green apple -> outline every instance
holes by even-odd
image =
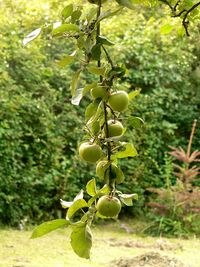
[[[82,159],[88,162],[93,163],[94,163],[99,160],[102,154],[102,150],[100,146],[99,145],[94,143],[85,142],[81,144],[79,148],[79,154],[81,158]]]
[[[100,214],[106,217],[111,217],[109,218],[115,217],[120,213],[121,209],[121,203],[119,199],[118,198],[106,195],[107,196],[104,196],[100,197],[97,203],[96,208],[99,213]]]
[[[92,88],[90,93],[91,93],[92,98],[95,99],[100,98],[104,100],[107,99],[108,94],[107,89],[107,87],[103,86],[98,86],[93,88]]]
[[[118,91],[111,93],[111,95],[109,97],[108,102],[110,107],[115,111],[121,112],[126,110],[128,108],[129,100],[128,94],[124,91]]]
[[[120,121],[116,120],[109,120],[108,123],[108,137],[121,136],[123,133],[123,128],[124,130],[122,123]],[[107,130],[105,126],[104,129],[105,134],[107,134]]]

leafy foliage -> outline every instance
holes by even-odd
[[[73,42],[70,38],[66,39],[57,38],[50,41],[49,32],[52,28],[47,26],[61,19],[65,22],[71,15],[71,6],[64,10],[61,1],[48,1],[48,5],[42,1],[32,1],[31,6],[28,1],[18,0],[16,6],[16,1],[10,0],[2,3],[0,28],[3,35],[0,41],[1,49],[0,53],[2,60],[0,64],[1,78],[0,84],[1,104],[0,112],[1,121],[0,214],[1,222],[13,225],[26,221],[35,223],[61,216],[61,211],[58,198],[71,199],[80,191],[80,185],[86,184],[94,175],[94,166],[79,161],[76,151],[77,145],[83,133],[79,126],[84,124],[81,117],[84,112],[84,107],[88,106],[86,113],[90,119],[98,106],[98,100],[89,105],[90,97],[88,93],[96,84],[91,81],[96,74],[90,74],[88,70],[82,72],[78,83],[78,88],[72,102],[79,104],[79,108],[71,107],[69,88],[72,74],[80,69],[77,60],[80,55],[72,49]],[[147,1],[134,1],[134,10],[124,9],[117,13],[117,21],[109,12],[104,16],[109,16],[109,24],[102,17],[101,24],[102,33],[99,41],[119,65],[123,74],[123,67],[120,62],[124,62],[128,72],[119,83],[116,88],[134,92],[142,88],[142,92],[129,106],[129,110],[122,116],[127,128],[124,137],[124,141],[133,143],[135,148],[139,151],[139,157],[123,159],[118,162],[121,169],[126,171],[125,180],[123,184],[118,185],[119,190],[131,194],[133,189],[140,197],[138,202],[134,202],[134,208],[123,208],[122,213],[141,213],[144,202],[149,196],[148,187],[164,187],[166,173],[171,169],[171,162],[167,163],[164,156],[169,144],[175,147],[187,145],[187,140],[191,123],[194,119],[199,117],[199,90],[200,82],[199,67],[198,28],[194,31],[192,20],[189,29],[191,37],[187,39],[181,37],[184,33],[179,19],[175,18],[166,19],[166,9],[149,8]],[[39,28],[45,24],[39,36],[29,44],[27,49],[21,48],[21,41],[27,33]],[[194,150],[199,148],[199,127],[197,127],[193,143]],[[176,180],[171,171],[171,180],[173,185]],[[94,116],[93,129],[98,132]],[[161,1],[150,1],[154,4],[161,5]],[[147,4],[145,8],[140,6],[141,2]],[[93,196],[91,202],[96,200],[97,196]],[[57,17],[59,8],[61,17]],[[98,47],[94,47],[93,51],[98,51]],[[198,179],[194,185],[200,185]],[[82,84],[83,79],[88,82]],[[101,184],[97,181],[97,188]],[[77,17],[75,12],[73,20]],[[106,7],[111,7],[109,2]]]
[[[191,166],[192,163],[198,162],[199,151],[195,151],[191,153],[191,147],[196,125],[196,121],[195,119],[192,129],[186,153],[182,148],[176,149],[174,147],[172,152],[169,152],[169,154],[179,161],[182,162],[183,166],[179,166],[178,164],[174,164],[175,169],[179,169],[179,172],[175,172],[177,179],[176,183],[173,187],[170,183],[169,176],[166,182],[167,188],[157,189],[159,188],[149,188],[150,191],[159,195],[160,203],[152,201],[148,203],[148,206],[152,207],[158,214],[163,216],[161,218],[163,226],[167,224],[171,221],[178,222],[180,226],[178,230],[176,223],[172,224],[170,228],[166,227],[159,227],[159,233],[172,233],[178,235],[182,234],[182,231],[192,231],[196,232],[196,225],[195,221],[198,220],[200,210],[199,203],[200,190],[192,184],[198,177],[199,171],[199,167],[195,166],[196,165]],[[158,220],[157,222],[162,223]]]
[[[92,244],[92,237],[90,231],[90,226],[95,215],[101,218],[117,217],[121,209],[121,205],[120,200],[116,197],[119,193],[124,204],[129,206],[133,205],[132,199],[136,199],[135,194],[129,195],[122,194],[115,189],[118,183],[117,170],[123,176],[123,172],[111,163],[115,160],[116,165],[118,158],[135,157],[138,153],[132,144],[121,142],[120,139],[125,131],[123,131],[123,126],[119,121],[122,129],[119,134],[115,125],[111,133],[112,124],[108,124],[111,117],[114,123],[121,113],[127,109],[129,101],[129,96],[125,91],[115,90],[115,85],[125,74],[125,69],[113,63],[104,45],[110,46],[111,42],[100,36],[100,25],[101,21],[113,16],[120,12],[122,8],[116,8],[112,11],[102,12],[101,0],[96,3],[98,7],[94,13],[90,12],[91,16],[82,17],[82,12],[80,7],[71,4],[65,7],[61,13],[62,21],[48,25],[52,37],[57,38],[70,38],[74,40],[74,48],[77,53],[82,53],[83,59],[79,55],[78,62],[78,67],[72,76],[71,87],[72,104],[79,105],[80,101],[85,95],[82,94],[83,89],[78,88],[81,81],[81,74],[85,72],[97,76],[99,81],[96,87],[91,88],[89,84],[89,90],[93,98],[89,106],[96,104],[96,100],[98,101],[96,107],[93,111],[86,114],[85,139],[89,140],[80,144],[79,149],[79,154],[82,159],[89,163],[104,162],[106,158],[109,165],[103,176],[104,185],[107,189],[106,194],[101,188],[100,193],[105,196],[99,198],[99,192],[96,189],[95,180],[91,180],[86,187],[87,192],[92,196],[88,202],[84,199],[83,190],[77,195],[71,203],[61,200],[61,205],[67,208],[66,220],[72,226],[71,241],[71,245],[75,253],[79,256],[85,258],[90,258],[90,251]],[[23,43],[25,45],[37,38],[41,31],[45,26],[36,30],[24,38]],[[59,227],[59,223],[54,222],[46,223],[47,229],[46,233]],[[44,224],[35,229],[33,236],[39,236],[45,233]],[[79,221],[74,222],[75,214],[79,211],[85,214],[80,217]],[[124,3],[123,1],[118,4],[131,8],[130,4]],[[137,95],[139,91],[137,91],[132,98]],[[113,171],[113,165],[117,171]],[[66,58],[60,61],[65,62]],[[87,213],[83,210],[87,208]],[[103,56],[102,52],[106,53]],[[96,93],[93,92],[96,88]]]

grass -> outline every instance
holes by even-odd
[[[106,225],[95,227],[93,230],[94,241],[90,260],[81,259],[74,254],[70,246],[70,229],[63,230],[65,229],[58,230],[38,239],[30,239],[31,231],[19,231],[11,229],[4,229],[0,230],[0,267],[72,267],[100,267],[109,266],[110,261],[124,257],[132,257],[151,251],[156,252],[156,251],[164,255],[175,257],[186,264],[190,264],[191,267],[200,267],[200,255],[199,251],[200,245],[200,240],[194,238],[189,240],[143,237],[133,234],[129,234],[115,224],[114,227],[110,225]]]

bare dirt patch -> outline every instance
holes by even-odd
[[[117,247],[119,246],[140,248],[145,249],[152,248],[164,251],[165,250],[183,250],[183,247],[181,243],[172,243],[166,240],[162,239],[158,239],[152,244],[153,243],[148,244],[141,241],[135,240],[137,241],[129,240],[124,240],[118,241],[114,239],[109,239],[110,246]]]
[[[121,258],[117,260],[111,262],[110,266],[121,267],[190,267],[183,264],[183,263],[176,259],[171,257],[161,255],[161,254],[153,252],[149,252],[139,256],[130,258]]]

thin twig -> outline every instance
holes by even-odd
[[[195,130],[196,126],[197,120],[194,120],[191,133],[188,145],[187,152],[187,158],[191,157],[190,156],[192,142]]]
[[[111,58],[106,49],[102,44],[102,47],[106,55],[108,61],[111,66],[112,70],[114,67],[114,65]]]
[[[164,4],[168,5],[172,12],[174,12],[174,7],[166,0],[158,0],[161,2],[166,3]]]
[[[188,36],[190,36],[188,29],[189,20],[188,22],[187,19],[187,18],[190,13],[200,5],[200,2],[199,2],[194,5],[188,10],[187,11],[184,16],[182,22],[183,25],[185,29],[187,37]]]
[[[174,7],[174,10],[176,13],[177,9],[178,6],[182,0],[178,0]]]
[[[178,17],[179,17],[185,12],[187,12],[187,10],[183,9],[183,10],[178,13],[179,14],[175,14],[171,17],[175,17],[173,18]]]

